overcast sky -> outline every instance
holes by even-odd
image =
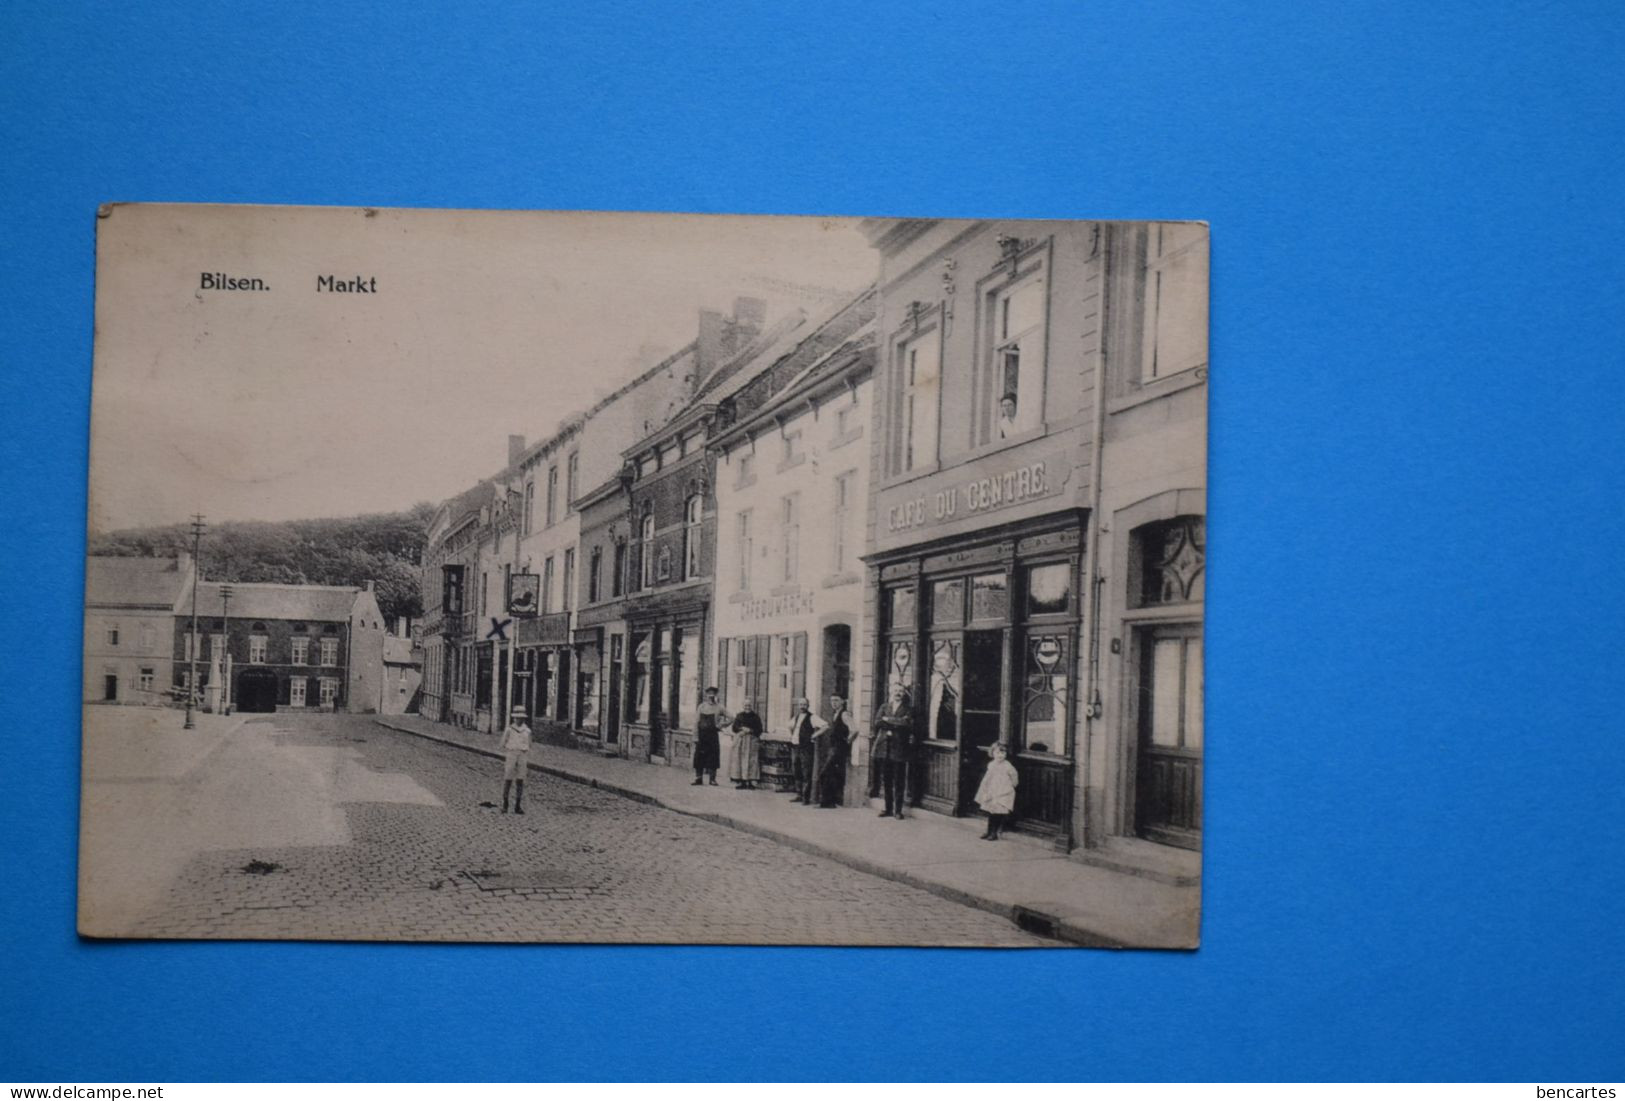
[[[540,440],[559,422],[694,337],[699,308],[729,309],[738,294],[765,298],[771,322],[797,305],[816,313],[826,303],[796,287],[855,292],[873,279],[878,260],[852,221],[838,219],[408,211],[142,205],[116,208],[99,222],[90,523],[93,531],[180,521],[199,511],[213,520],[305,518],[390,510],[451,495],[503,466],[509,432]],[[266,291],[200,290],[203,272],[263,280]],[[317,292],[319,275],[376,280],[376,293]]]

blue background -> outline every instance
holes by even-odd
[[[65,1080],[809,1077],[1618,1080],[1625,1014],[1620,686],[1622,223],[1625,19],[1617,2],[1233,3],[707,5],[703,15],[607,2],[463,12],[457,5],[122,3],[9,3],[0,14],[0,275],[4,317],[4,556],[9,624],[0,819],[0,1078]],[[1214,225],[1206,943],[1194,954],[79,943],[73,931],[83,533],[95,205],[109,199],[743,212],[1208,218]]]

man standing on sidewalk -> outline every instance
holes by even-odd
[[[806,698],[797,698],[794,702],[794,712],[790,726],[790,734],[796,790],[796,797],[791,801],[809,805],[813,804],[814,778],[814,735],[824,725],[811,714],[809,702]]]
[[[503,732],[500,745],[504,753],[504,780],[501,813],[508,813],[510,790],[515,788],[514,813],[524,814],[523,801],[525,779],[528,766],[528,752],[531,746],[532,730],[526,722],[527,714],[523,707],[512,708],[509,722]]]
[[[884,797],[884,808],[879,817],[905,818],[905,808],[908,770],[914,756],[915,740],[915,726],[903,685],[894,683],[890,689],[888,701],[882,706],[874,721],[876,743],[874,757],[881,770],[881,781]]]

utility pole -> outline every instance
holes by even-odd
[[[223,605],[223,626],[224,654],[222,658],[222,691],[221,710],[223,715],[231,715],[231,690],[232,682],[229,640],[229,604],[232,594],[232,586],[228,583],[222,583],[220,589]],[[229,560],[224,572],[229,578]]]
[[[193,706],[197,685],[196,659],[198,646],[197,625],[197,599],[199,574],[201,570],[200,553],[201,537],[205,528],[203,514],[194,514],[191,524],[193,539],[193,553],[192,557],[194,573],[191,607],[191,622],[188,646],[189,671],[188,678],[184,729],[195,729]]]

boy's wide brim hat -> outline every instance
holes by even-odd
[[[512,718],[521,719],[527,717],[527,711],[523,708],[516,707],[512,711]]]

